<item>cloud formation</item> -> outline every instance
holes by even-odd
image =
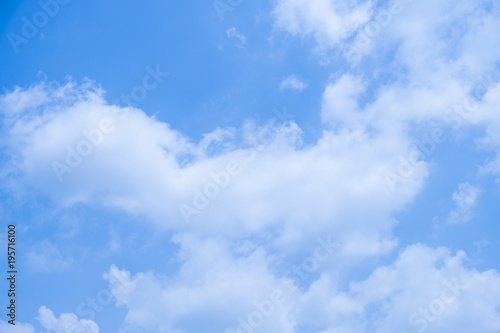
[[[280,85],[280,89],[281,91],[289,89],[290,90],[302,91],[303,90],[307,87],[307,84],[302,81],[297,77],[294,75],[290,75],[281,81]]]
[[[52,88],[46,82],[23,90],[17,89],[1,97],[2,109],[10,109],[10,101],[14,99],[29,99],[35,91],[40,97],[37,102],[18,109],[16,119],[6,118],[4,123],[10,134],[6,144],[12,160],[5,172],[14,180],[12,189],[18,191],[34,190],[46,194],[61,205],[70,206],[79,203],[120,208],[132,214],[147,216],[150,222],[163,228],[174,230],[186,229],[206,235],[240,236],[264,231],[281,230],[274,245],[285,249],[327,232],[347,241],[360,242],[353,256],[374,255],[391,247],[391,230],[394,224],[391,214],[405,205],[418,190],[426,176],[425,163],[418,163],[411,178],[397,191],[390,191],[383,173],[398,162],[398,155],[407,155],[411,148],[409,139],[400,133],[396,144],[388,144],[394,137],[393,132],[372,136],[360,129],[335,133],[328,130],[314,145],[304,146],[301,142],[301,129],[293,122],[282,124],[271,122],[263,127],[246,123],[233,140],[232,129],[218,129],[207,135],[198,143],[136,108],[110,105],[102,98],[102,91],[92,85],[77,85],[70,83]],[[224,185],[228,165],[240,171]],[[362,252],[365,244],[379,243],[372,251]],[[354,207],[361,204],[366,208],[361,215]],[[295,232],[306,225],[309,231],[305,234]],[[193,209],[184,214],[181,208],[186,206]],[[191,223],[186,224],[186,213]]]
[[[126,284],[132,287],[122,292],[114,292],[115,299],[128,309],[123,332],[169,332],[176,328],[180,330],[194,331],[209,323],[218,330],[226,332],[299,332],[301,327],[314,327],[316,332],[389,332],[451,332],[467,330],[484,333],[498,331],[500,324],[498,308],[500,296],[500,275],[494,270],[481,272],[465,267],[466,255],[461,251],[452,256],[446,248],[435,249],[419,244],[407,247],[392,264],[376,268],[366,279],[349,283],[347,287],[341,287],[334,271],[323,270],[319,278],[309,285],[295,291],[293,280],[277,277],[270,270],[269,258],[258,248],[237,257],[231,254],[228,248],[212,242],[197,243],[195,239],[179,239],[182,244],[181,255],[191,254],[175,276],[162,276],[150,272],[131,275],[126,271],[120,271],[128,280]],[[276,290],[281,292],[281,301],[273,303],[269,301]],[[113,266],[110,271],[118,270]]]
[[[41,306],[38,311],[38,315],[36,318],[45,331],[47,333],[66,333],[70,332],[75,333],[99,333],[99,328],[94,321],[85,319],[79,319],[75,314],[69,313],[63,313],[57,318],[52,311],[45,306]],[[0,326],[1,332],[10,333],[36,333],[32,325],[16,322],[15,326],[1,320],[0,321]]]
[[[37,319],[40,323],[44,329],[51,333],[64,333],[68,332],[81,333],[99,333],[99,329],[97,325],[94,321],[90,320],[82,319],[79,320],[75,314],[69,313],[63,313],[57,318],[52,311],[44,306],[42,306],[38,311],[38,315]]]
[[[473,213],[473,209],[476,204],[478,198],[481,191],[480,189],[467,183],[459,184],[459,188],[457,192],[453,193],[452,198],[456,206],[454,210],[450,212],[448,217],[447,222],[451,224],[457,224],[469,222],[472,218]]]
[[[323,84],[318,121],[320,134],[314,141],[304,142],[304,129],[293,121],[273,119],[261,125],[249,120],[236,127],[218,127],[196,140],[136,107],[122,107],[106,101],[104,89],[93,81],[39,82],[25,88],[15,87],[0,95],[2,149],[1,176],[7,192],[21,198],[36,195],[50,199],[61,211],[75,206],[110,209],[128,213],[166,233],[178,250],[173,259],[177,266],[170,272],[134,272],[132,267],[111,266],[103,276],[109,283],[116,305],[127,310],[121,332],[197,332],[209,329],[224,333],[281,332],[331,333],[338,332],[498,332],[500,328],[500,277],[498,271],[471,269],[465,252],[414,244],[401,247],[395,233],[398,214],[415,201],[432,170],[433,155],[446,140],[459,140],[461,135],[473,137],[475,146],[488,156],[481,170],[488,174],[500,174],[500,86],[498,79],[500,8],[490,1],[455,2],[450,0],[396,1],[379,3],[373,1],[273,0],[275,32],[312,40],[323,64],[348,64],[340,69],[324,66],[332,71]],[[37,318],[46,331],[98,333],[97,323],[68,313],[57,316],[43,305]],[[456,205],[447,218],[451,225],[471,220],[481,189],[464,182],[451,197]],[[28,265],[39,270],[52,263],[65,270],[73,261],[61,253],[62,249],[48,241],[41,241],[27,252]],[[280,89],[302,91],[308,85],[292,74],[280,83]],[[332,254],[317,245],[325,236],[343,244]],[[247,39],[234,26],[225,32],[242,47]],[[109,253],[122,247],[119,236],[109,242]],[[33,333],[31,325],[19,325],[14,332]]]

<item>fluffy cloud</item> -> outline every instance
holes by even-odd
[[[473,331],[482,333],[497,332],[500,328],[500,274],[493,270],[481,272],[465,267],[466,254],[461,251],[452,256],[446,248],[433,249],[419,244],[404,249],[394,263],[376,268],[366,279],[350,283],[344,288],[333,270],[323,270],[318,279],[300,289],[291,288],[291,281],[272,272],[269,257],[258,248],[239,256],[230,255],[229,247],[215,242],[202,242],[184,237],[178,240],[182,245],[182,255],[187,259],[175,277],[168,277],[151,273],[139,273],[132,277],[128,272],[111,267],[111,271],[117,271],[127,277],[127,285],[132,286],[125,291],[113,287],[116,300],[127,307],[127,313],[124,331],[169,332],[175,327],[179,332],[195,331],[208,322],[215,331],[234,332],[271,332],[275,331],[292,332],[440,332]],[[282,302],[273,305],[269,303],[273,290],[281,290],[283,297]]]
[[[411,145],[404,133],[397,134],[398,140],[394,140],[394,133],[367,134],[361,127],[337,133],[326,130],[317,143],[306,147],[301,144],[301,130],[295,123],[277,124],[276,120],[263,127],[247,124],[235,134],[234,129],[217,129],[197,143],[138,109],[108,105],[102,97],[102,91],[91,84],[78,86],[71,83],[63,86],[43,84],[24,90],[17,89],[0,98],[2,110],[11,110],[12,93],[19,99],[36,91],[43,91],[39,104],[30,104],[24,109],[18,108],[16,118],[5,118],[4,125],[8,131],[7,150],[11,157],[10,165],[4,168],[4,174],[15,180],[10,188],[17,191],[34,190],[48,195],[55,201],[64,206],[80,203],[117,207],[134,214],[147,216],[152,223],[167,229],[182,230],[187,228],[197,234],[239,237],[257,232],[279,232],[273,245],[283,249],[302,248],[302,244],[322,234],[334,234],[338,238],[357,245],[357,249],[370,248],[375,251],[350,251],[353,256],[375,255],[394,246],[391,231],[395,223],[391,215],[406,204],[419,189],[426,174],[425,164],[420,162],[415,165],[411,178],[406,179],[394,192],[388,185],[383,173],[398,166],[399,157],[410,153]],[[297,231],[307,226],[307,233]],[[365,208],[362,212],[357,209],[361,204]]]
[[[42,83],[26,89],[17,88],[0,97],[0,105],[4,115],[3,125],[9,135],[5,141],[13,162],[3,170],[11,190],[22,191],[31,188],[47,194],[62,205],[85,203],[121,208],[133,214],[144,215],[155,224],[170,229],[181,230],[186,228],[207,235],[222,234],[236,236],[256,232],[280,230],[274,245],[286,248],[326,232],[338,235],[340,239],[362,241],[367,244],[381,243],[375,249],[388,249],[394,224],[392,214],[405,206],[419,190],[428,172],[424,160],[435,149],[428,149],[424,154],[416,149],[408,132],[411,123],[432,138],[443,128],[425,128],[428,121],[444,121],[446,127],[467,122],[488,126],[488,141],[497,143],[493,107],[497,104],[492,84],[487,84],[484,94],[474,94],[475,105],[486,111],[470,116],[471,96],[478,86],[471,75],[479,71],[464,59],[474,55],[468,36],[487,35],[496,14],[473,11],[479,21],[465,33],[452,37],[461,47],[456,49],[456,61],[448,62],[443,49],[424,48],[424,44],[437,45],[444,37],[428,30],[425,35],[413,28],[424,5],[408,3],[403,11],[392,21],[390,33],[395,40],[400,40],[394,66],[405,66],[408,70],[393,82],[377,85],[361,75],[345,74],[328,84],[323,94],[322,115],[324,134],[316,143],[305,147],[301,143],[302,130],[293,122],[280,125],[272,122],[262,128],[248,124],[239,130],[217,129],[197,143],[138,109],[109,105],[102,97],[103,91],[91,83],[62,85]],[[286,31],[310,33],[320,28],[301,16],[319,17],[355,13],[364,7],[364,14],[355,17],[368,17],[369,3],[350,5],[325,1],[316,3],[284,0],[276,4],[276,15],[291,21]],[[447,12],[452,4],[447,1],[439,1],[432,5],[436,12],[424,19],[432,27],[438,26],[441,13]],[[477,8],[459,5],[445,25],[455,24],[467,11]],[[309,227],[307,233],[297,232],[305,226]],[[365,206],[362,214],[354,207]],[[464,75],[458,75],[457,68],[463,68]]]
[[[222,332],[234,332],[240,324],[238,317],[246,319],[248,313],[255,311],[254,301],[262,302],[268,300],[276,289],[281,291],[284,299],[291,288],[290,281],[274,277],[269,264],[277,260],[268,256],[264,250],[253,245],[235,248],[227,242],[209,240],[203,241],[189,235],[179,235],[175,240],[182,246],[178,256],[182,264],[176,276],[163,276],[152,272],[140,273],[133,276],[128,272],[112,266],[104,277],[109,280],[113,294],[119,305],[124,305],[127,309],[123,332],[175,332],[207,330]],[[261,332],[273,332],[277,330],[285,332],[294,332],[293,325],[288,322],[288,306],[276,306],[273,316],[260,325]],[[122,277],[117,279],[111,277]]]
[[[351,52],[363,57],[353,72],[361,72],[363,76],[348,74],[332,83],[325,91],[325,95],[330,95],[339,101],[336,113],[341,114],[342,106],[352,109],[352,104],[365,100],[364,90],[368,89],[370,104],[361,103],[360,107],[364,112],[350,118],[369,123],[383,116],[382,121],[392,127],[397,125],[390,120],[422,121],[444,118],[449,109],[460,107],[467,108],[471,99],[482,100],[484,93],[493,86],[498,77],[496,63],[500,56],[500,47],[492,41],[493,35],[500,27],[500,9],[488,1],[477,1],[458,4],[451,0],[426,1],[387,1],[368,11],[363,24],[358,24],[356,30],[342,38],[335,34],[331,36],[329,26],[321,21],[339,22],[336,12],[328,8],[343,6],[343,1],[322,1],[318,2],[289,0],[276,1],[275,10],[275,23],[291,34],[308,34],[312,31],[318,44],[330,44],[335,49],[344,51],[349,61]],[[308,24],[297,22],[316,22],[317,26],[312,30]],[[369,1],[362,4],[354,3],[354,7],[369,6]],[[492,99],[498,95],[493,92],[483,97]],[[333,111],[323,111],[324,118],[332,115]],[[360,38],[366,41],[362,46],[358,45]],[[353,15],[357,12],[352,8],[347,11]],[[343,14],[342,19],[348,18],[350,14]],[[353,98],[352,103],[343,105]],[[471,112],[466,110],[461,113]]]
[[[443,59],[447,59],[450,65],[468,68],[475,75],[480,75],[491,68],[500,54],[500,48],[494,44],[494,31],[498,31],[498,7],[487,0],[459,3],[450,0],[424,1],[399,0],[383,1],[376,5],[373,1],[332,1],[276,0],[274,10],[275,23],[279,29],[293,35],[312,36],[321,50],[332,49],[342,51],[347,60],[355,62],[366,56],[373,58],[372,61],[388,63],[386,58],[380,58],[380,53],[388,52],[399,62],[408,64],[412,75],[423,77],[434,72],[437,66],[444,65]],[[485,49],[484,45],[492,46]]]
[[[499,100],[498,69],[497,62],[500,57],[500,47],[492,41],[494,32],[499,29],[500,8],[488,1],[477,1],[458,4],[450,0],[427,1],[387,1],[371,9],[366,21],[344,36],[328,34],[329,26],[318,24],[313,30],[306,24],[297,22],[322,21],[327,15],[333,23],[337,21],[337,15],[326,9],[316,11],[318,3],[283,0],[275,2],[275,23],[290,34],[312,35],[319,45],[330,45],[331,49],[342,50],[353,67],[347,69],[346,73],[333,75],[323,94],[323,103],[321,113],[324,124],[335,130],[344,129],[392,133],[394,140],[406,140],[410,130],[421,134],[413,138],[416,144],[426,145],[432,149],[419,149],[401,158],[408,160],[411,154],[426,158],[433,154],[440,140],[432,140],[433,136],[444,138],[443,133],[448,130],[467,129],[479,124],[486,132],[479,145],[496,154],[500,149],[500,123],[498,115]],[[490,157],[483,170],[498,174],[498,162]],[[340,2],[320,2],[326,6],[335,6]],[[354,52],[358,57],[349,56]]]
[[[325,332],[450,332],[474,330],[476,332],[496,332],[500,327],[500,313],[498,312],[500,287],[500,275],[494,270],[482,272],[467,268],[463,262],[467,258],[462,251],[453,256],[444,248],[432,249],[426,246],[417,244],[406,248],[392,265],[378,267],[363,281],[351,282],[346,290],[340,289],[336,281],[325,274],[322,278],[314,282],[303,296],[299,307],[305,312],[300,316],[325,328]]]
[[[361,120],[360,113],[359,115],[360,107],[358,101],[359,98],[365,90],[366,87],[361,78],[348,74],[346,74],[335,82],[327,86],[323,94],[323,106],[321,112],[322,120],[324,123],[336,128],[353,128],[360,127],[355,123]]]
[[[70,332],[75,333],[99,333],[99,329],[96,323],[91,320],[79,319],[75,314],[69,313],[63,313],[57,319],[51,310],[44,306],[41,306],[38,311],[38,315],[36,318],[47,333],[66,333]],[[35,333],[34,328],[30,325],[17,322],[15,326],[1,320],[0,321],[0,331],[7,333]]]
[[[111,105],[103,98],[103,91],[92,82],[59,84],[43,82],[24,89],[18,87],[0,96],[2,142],[8,161],[2,160],[2,179],[9,190],[19,195],[44,194],[63,207],[80,204],[118,208],[138,216],[162,229],[175,230],[180,270],[169,277],[152,271],[134,274],[113,266],[104,276],[110,283],[118,305],[127,309],[123,332],[172,332],[200,331],[210,324],[215,330],[231,333],[247,330],[239,319],[247,321],[257,309],[266,318],[258,327],[264,332],[373,332],[404,331],[453,332],[458,331],[499,332],[500,279],[496,271],[479,272],[466,267],[462,251],[453,256],[445,249],[416,245],[406,248],[394,263],[375,268],[370,275],[350,284],[347,277],[362,260],[391,252],[397,244],[392,232],[397,222],[393,215],[413,200],[423,185],[429,168],[423,158],[432,155],[444,129],[475,124],[485,132],[478,144],[492,152],[500,151],[499,85],[494,82],[500,49],[494,42],[500,20],[498,6],[490,3],[489,10],[480,9],[487,1],[460,3],[449,0],[404,2],[399,11],[390,2],[377,7],[370,1],[334,1],[275,0],[276,27],[293,35],[313,36],[321,52],[330,49],[351,50],[361,38],[369,37],[359,62],[352,61],[355,70],[332,75],[323,93],[321,115],[323,133],[317,141],[304,146],[301,128],[293,122],[278,124],[276,119],[261,127],[248,122],[240,128],[216,129],[197,142],[136,108]],[[334,261],[305,279],[301,289],[291,289],[291,279],[282,274],[311,251],[311,243],[321,235],[332,235],[343,244]],[[98,332],[96,324],[65,313],[58,318],[43,306],[38,319],[48,331],[63,332],[69,324],[83,332]],[[466,186],[453,196],[458,206],[455,219],[466,220],[478,194]],[[286,302],[276,306],[269,318],[259,309],[275,290],[285,290]],[[425,133],[423,148],[414,145],[414,132]],[[485,165],[486,172],[499,172],[497,159]],[[244,41],[235,28],[227,30],[227,36]],[[384,9],[391,14],[389,22],[380,23]],[[377,23],[382,27],[376,34],[371,30]],[[292,80],[284,86],[301,87]],[[490,71],[494,72],[486,81],[482,78]]]
[[[18,322],[14,326],[2,320],[0,320],[0,330],[1,332],[10,333],[34,333],[34,329],[31,325],[27,324],[23,324]]]
[[[99,333],[99,329],[96,323],[91,320],[79,319],[76,315],[69,313],[64,313],[59,316],[59,318],[56,318],[53,312],[49,309],[42,305],[38,311],[38,315],[37,319],[40,323],[44,329],[51,333],[64,333],[68,332],[81,333]]]
[[[373,4],[371,1],[339,1],[321,0],[317,1],[297,0],[277,0],[274,11],[277,27],[294,35],[313,35],[316,39],[320,48],[324,49],[332,47],[341,40],[347,37],[362,25],[368,21],[370,17]]]

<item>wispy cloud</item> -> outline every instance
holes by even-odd
[[[32,250],[27,253],[27,263],[29,268],[35,271],[50,272],[59,271],[63,271],[69,269],[74,262],[71,256],[64,256],[57,245],[48,240],[44,240],[32,248]]]
[[[305,89],[308,85],[302,81],[297,77],[295,75],[291,75],[281,81],[280,86],[280,90],[283,91],[288,89],[291,90],[301,91]]]
[[[228,38],[235,38],[237,41],[236,45],[239,47],[241,47],[245,45],[246,43],[246,38],[244,35],[240,34],[237,28],[236,27],[232,27],[226,30],[226,34]]]
[[[473,210],[475,206],[481,191],[478,187],[473,186],[468,183],[464,183],[459,185],[458,191],[452,194],[452,198],[456,206],[454,210],[450,212],[447,221],[450,224],[457,224],[469,222],[473,216]]]

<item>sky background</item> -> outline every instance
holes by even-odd
[[[0,266],[4,278],[7,267],[7,225],[17,225],[17,325],[11,326],[5,313],[0,316],[1,333],[192,332],[252,333],[257,332],[311,333],[390,332],[500,332],[499,218],[500,214],[500,7],[496,1],[394,0],[151,1],[146,4],[129,1],[3,1],[0,5],[0,222]],[[2,290],[2,308],[10,301]],[[0,286],[6,292],[8,284],[3,277]]]

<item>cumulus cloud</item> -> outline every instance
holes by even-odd
[[[338,128],[349,128],[356,127],[355,123],[361,119],[359,112],[360,108],[358,101],[359,98],[365,90],[366,87],[361,78],[349,74],[345,74],[334,83],[327,86],[323,94],[323,104],[321,112],[322,120],[325,123]]]
[[[478,45],[492,45],[493,31],[498,31],[498,6],[490,6],[490,2],[485,0],[463,3],[458,3],[448,0],[433,1],[429,0],[419,1],[396,0],[383,2],[377,5],[372,1],[334,1],[276,0],[273,12],[277,28],[290,34],[311,37],[315,40],[320,50],[335,49],[349,61],[355,63],[364,57],[370,57],[377,62],[386,60],[378,58],[381,52],[395,52],[394,60],[411,65],[412,74],[424,77],[443,65],[442,59],[450,58],[450,65],[467,67],[476,76],[490,69],[498,58],[500,47],[485,48]],[[462,54],[461,58],[457,58],[456,54]],[[460,32],[455,28],[460,26]]]
[[[409,69],[402,77],[372,89],[366,77],[347,73],[333,80],[324,89],[321,114],[325,132],[317,142],[306,147],[301,145],[302,131],[294,122],[278,125],[271,123],[264,127],[246,126],[240,129],[217,129],[198,143],[135,108],[122,108],[107,103],[100,88],[91,83],[58,85],[42,83],[25,89],[16,88],[0,97],[0,105],[5,115],[3,124],[10,136],[6,142],[12,153],[12,167],[4,169],[4,174],[19,180],[6,182],[12,190],[21,191],[20,183],[45,193],[63,205],[87,203],[121,208],[133,214],[144,215],[155,224],[169,229],[182,230],[189,224],[190,231],[211,234],[242,235],[249,232],[277,229],[282,230],[275,243],[285,246],[323,232],[334,232],[346,239],[384,240],[390,243],[394,212],[404,207],[418,191],[428,172],[423,157],[428,157],[435,149],[428,150],[426,156],[416,150],[408,129],[409,124],[418,126],[432,120],[445,121],[445,127],[467,122],[488,125],[488,139],[493,143],[496,134],[494,106],[496,101],[492,85],[488,85],[475,103],[488,112],[473,114],[469,112],[471,92],[478,86],[471,74],[478,71],[464,59],[475,53],[463,36],[454,36],[456,42],[464,47],[457,49],[457,61],[450,63],[443,61],[443,49],[428,49],[417,42],[425,36],[407,26],[390,32],[401,44],[395,55],[396,63]],[[284,0],[277,2],[276,11],[291,20],[289,31],[308,31],[313,23],[299,15],[315,17],[345,11],[354,13],[360,8],[372,8],[368,3],[352,5],[324,1],[317,3]],[[484,15],[484,24],[473,25],[467,34],[486,34],[484,25],[490,27],[497,12],[485,13],[474,11],[478,18]],[[439,14],[447,11],[451,3],[434,4],[437,13],[428,18],[430,26],[439,26]],[[456,23],[469,7],[463,5],[454,10],[448,24]],[[396,27],[402,24],[400,17],[407,15],[411,22],[417,20],[412,11],[404,10],[392,24]],[[309,224],[309,220],[316,221],[307,236],[295,231]],[[443,37],[429,32],[430,45],[438,45]],[[458,77],[455,66],[463,66],[465,75]],[[358,214],[353,206],[367,207],[364,214]],[[423,131],[434,137],[434,130],[423,127]],[[458,112],[452,108],[457,104],[464,106]],[[416,12],[424,8],[412,3]],[[422,54],[423,61],[414,54]],[[317,200],[307,200],[313,195]]]
[[[332,34],[329,25],[319,23],[327,17],[332,22],[338,21],[335,11],[327,10],[343,2],[302,2],[294,0],[275,1],[275,20],[278,27],[293,35],[312,36],[322,48],[329,47],[343,52],[354,68],[346,73],[333,75],[324,92],[321,114],[323,123],[333,130],[352,130],[393,132],[395,141],[406,137],[410,127],[423,135],[414,139],[416,144],[431,140],[435,133],[478,125],[485,129],[485,134],[478,144],[496,154],[500,146],[500,121],[498,115],[499,99],[498,68],[495,63],[500,57],[500,47],[491,42],[493,32],[499,30],[500,14],[499,6],[490,6],[489,1],[478,1],[458,4],[450,0],[428,1],[389,1],[374,7],[365,2],[352,4],[353,8],[372,8],[366,12],[365,19],[349,32]],[[410,155],[430,158],[441,141],[427,144],[431,149],[415,149],[416,153],[401,156],[402,160],[411,161]],[[482,170],[497,174],[497,161],[490,157]],[[395,178],[397,183],[405,182],[408,177],[397,173]],[[354,48],[361,59],[352,60],[348,54]],[[442,124],[428,128],[430,122]],[[366,44],[359,45],[361,38]],[[356,12],[351,7],[349,14]]]
[[[364,23],[368,21],[371,15],[373,5],[372,1],[339,1],[321,0],[317,1],[297,0],[278,0],[275,5],[274,12],[277,27],[285,31],[294,35],[311,35],[318,41],[318,46],[322,49],[331,48],[342,39],[346,38]]]
[[[496,79],[484,85],[484,76],[498,77],[495,63],[500,56],[500,47],[491,42],[492,34],[500,28],[500,11],[498,6],[490,6],[488,1],[478,1],[458,4],[450,0],[429,1],[389,1],[375,8],[371,2],[351,2],[350,7],[342,1],[321,1],[317,2],[290,0],[275,1],[275,20],[277,25],[290,34],[311,35],[319,45],[328,45],[332,48],[343,52],[349,61],[351,52],[358,52],[369,64],[368,68],[363,66],[366,78],[356,78],[376,85],[375,100],[367,109],[380,108],[379,112],[391,115],[396,109],[400,116],[422,120],[426,117],[443,118],[445,113],[460,104],[466,109],[470,104],[469,97],[480,100]],[[347,29],[348,24],[341,24],[344,30],[351,32],[332,34],[330,25],[354,16],[363,7],[364,19],[358,22],[353,29]],[[367,40],[367,46],[357,50],[359,35]],[[345,8],[346,12],[339,18],[334,7]],[[469,121],[474,117],[465,116],[453,123]],[[385,75],[389,80],[379,81],[379,75]],[[492,92],[492,96],[486,95],[490,100],[499,95]],[[464,109],[463,114],[472,112]],[[343,79],[336,86],[345,83]],[[448,115],[447,119],[456,118]],[[477,90],[483,91],[477,95]]]
[[[411,148],[409,139],[403,134],[383,133],[373,136],[360,128],[338,133],[328,131],[314,144],[306,147],[301,144],[302,131],[293,121],[282,124],[273,121],[262,127],[246,124],[240,129],[218,129],[208,134],[198,143],[136,108],[110,105],[103,99],[101,90],[92,85],[80,86],[69,83],[63,86],[41,83],[44,98],[49,101],[18,110],[19,116],[4,122],[10,136],[6,143],[11,159],[10,164],[4,167],[4,174],[16,184],[11,186],[17,191],[34,190],[47,195],[64,207],[80,203],[120,208],[130,213],[145,216],[154,224],[170,230],[188,230],[205,235],[243,236],[257,232],[280,230],[274,245],[284,248],[291,248],[324,233],[334,234],[358,244],[378,242],[377,251],[387,251],[393,243],[391,231],[395,223],[391,214],[405,205],[418,190],[426,176],[426,167],[423,162],[415,166],[413,174],[395,191],[390,190],[383,173],[398,164],[398,156],[407,154]],[[3,99],[3,109],[10,109],[8,93]],[[33,88],[16,90],[15,94],[29,94]],[[362,215],[357,208],[360,204],[365,207]],[[308,232],[296,232],[307,225]],[[357,257],[363,252],[350,252]],[[362,255],[377,255],[368,251]]]
[[[401,332],[406,331],[449,332],[473,330],[480,333],[497,332],[500,327],[500,314],[498,310],[500,303],[500,274],[493,270],[481,272],[465,267],[466,255],[461,251],[452,256],[446,248],[435,249],[419,244],[407,247],[392,264],[378,267],[364,279],[342,287],[333,270],[322,270],[320,277],[306,287],[292,291],[290,281],[277,275],[270,270],[270,260],[261,249],[256,248],[241,256],[232,255],[226,245],[214,242],[201,242],[186,237],[177,240],[182,244],[182,255],[189,255],[176,276],[169,277],[147,272],[132,276],[126,271],[121,271],[133,287],[124,292],[114,292],[115,298],[128,309],[123,331],[168,332],[174,327],[181,331],[196,331],[206,323],[222,332],[245,332],[257,330],[261,332],[299,332],[301,327],[315,326],[315,330],[302,330],[306,332]],[[282,290],[283,300],[277,304],[268,303],[273,290]]]
[[[9,323],[2,320],[0,320],[0,330],[1,332],[10,333],[34,333],[34,329],[31,325],[22,323],[16,322],[16,325],[9,324]]]
[[[480,272],[466,267],[464,252],[451,255],[447,249],[416,245],[405,248],[393,263],[375,268],[352,283],[345,279],[358,263],[389,253],[398,245],[393,235],[395,213],[405,208],[421,190],[429,170],[424,158],[432,155],[438,142],[434,131],[473,124],[484,130],[484,137],[477,143],[495,153],[500,150],[499,86],[493,78],[484,83],[483,74],[495,68],[500,49],[494,42],[500,19],[497,5],[482,11],[485,1],[458,3],[450,0],[406,2],[402,11],[392,14],[389,25],[370,37],[370,46],[361,53],[372,61],[365,74],[360,70],[331,75],[322,94],[321,109],[322,134],[315,143],[302,144],[303,132],[297,123],[272,121],[261,127],[248,121],[239,128],[217,128],[197,142],[139,109],[108,104],[100,87],[91,82],[58,84],[42,82],[23,89],[17,87],[0,96],[2,141],[5,157],[1,175],[7,189],[21,196],[32,192],[46,195],[62,208],[80,204],[120,209],[138,216],[164,230],[173,230],[178,252],[179,270],[168,276],[151,271],[135,273],[113,266],[103,276],[109,281],[117,305],[127,309],[123,332],[179,332],[203,330],[206,325],[227,333],[234,333],[258,309],[274,290],[286,290],[286,300],[258,326],[264,332],[295,332],[309,330],[322,333],[407,331],[450,332],[461,331],[498,332],[500,328],[498,308],[500,281],[496,270]],[[274,13],[277,28],[290,34],[314,38],[320,50],[345,49],[378,20],[380,9],[371,1],[334,1],[276,0]],[[323,235],[333,235],[344,244],[332,262],[308,277],[302,286],[292,293],[291,282],[280,268],[295,264],[311,251],[311,242]],[[38,316],[46,331],[63,332],[69,324],[84,332],[98,332],[96,324],[65,313],[58,318],[43,306]],[[480,190],[464,183],[452,197],[458,206],[450,215],[450,221],[469,221]],[[44,249],[31,251],[31,261],[59,257],[58,250],[48,245]],[[413,131],[427,133],[434,141],[423,149],[414,145]],[[247,39],[232,27],[225,32],[242,46]],[[292,80],[281,88],[300,89],[301,84]],[[498,170],[497,161],[484,166],[491,172]],[[430,129],[428,123],[439,124]]]
[[[473,210],[476,204],[478,198],[481,191],[478,187],[473,186],[468,183],[464,183],[459,185],[458,191],[452,194],[452,198],[456,206],[454,210],[450,212],[447,221],[450,224],[457,224],[469,222],[472,218],[473,214]]]
[[[300,91],[304,90],[307,86],[307,84],[302,81],[297,77],[295,75],[291,75],[282,80],[280,84],[280,89],[281,91],[289,89],[292,90]]]
[[[46,333],[66,333],[70,332],[75,333],[99,333],[99,329],[96,323],[91,320],[79,319],[75,314],[69,313],[63,313],[57,318],[51,310],[44,306],[41,306],[38,311],[38,315],[36,318]],[[0,321],[0,331],[7,333],[36,333],[32,325],[16,322],[15,326],[1,320]]]
[[[186,234],[175,238],[181,247],[178,257],[183,262],[176,276],[165,276],[151,272],[139,273],[133,276],[128,272],[112,266],[104,278],[109,280],[113,294],[119,304],[128,308],[122,332],[170,332],[179,330],[196,331],[209,328],[215,332],[235,332],[239,323],[238,317],[244,317],[255,309],[253,302],[268,299],[275,289],[279,289],[285,295],[291,288],[291,282],[283,279],[275,278],[269,265],[273,261],[262,248],[252,246],[235,256],[230,243],[212,240],[202,240]],[[273,318],[260,325],[261,332],[272,332],[278,330],[286,332],[293,332],[293,326],[288,321],[287,305],[273,311]],[[112,276],[122,276],[121,281],[108,278]]]
[[[99,329],[96,323],[92,320],[80,319],[74,314],[70,313],[63,313],[57,318],[51,310],[44,306],[41,306],[38,311],[38,317],[36,318],[40,323],[42,327],[51,333],[65,333],[69,332],[80,333],[99,333]]]
[[[345,327],[359,315],[366,319],[359,321],[366,332],[408,331],[445,332],[466,331],[473,330],[477,332],[495,332],[500,326],[498,307],[500,288],[500,275],[494,270],[481,272],[465,267],[466,254],[461,251],[452,256],[446,248],[434,249],[418,244],[406,248],[393,264],[377,268],[368,278],[363,281],[350,283],[348,292],[338,292],[329,301],[330,305],[323,307],[314,307],[310,311],[319,310],[318,318],[322,317],[340,327]],[[326,289],[318,288],[310,288],[317,293],[310,292],[314,297],[306,305],[311,306],[319,299],[324,298],[320,291]],[[342,303],[342,299],[346,299],[350,310],[347,316],[339,308]],[[326,315],[340,313],[333,316]],[[488,285],[483,284],[488,281]]]

